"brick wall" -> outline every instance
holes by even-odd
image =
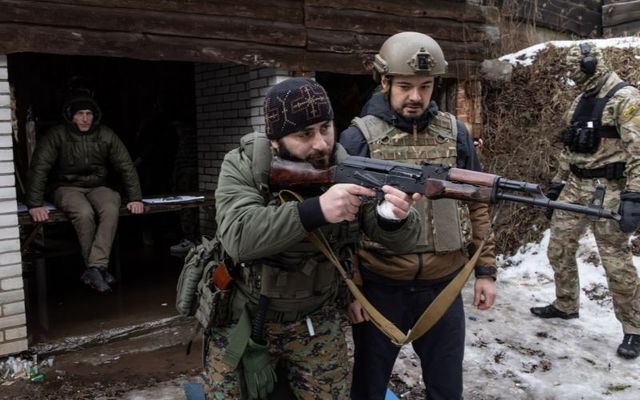
[[[196,64],[195,68],[198,156],[199,190],[214,191],[216,187],[219,169],[225,154],[239,145],[239,139],[244,134],[255,130],[264,131],[263,101],[264,96],[270,87],[290,77],[288,72],[269,68],[260,68],[231,64]],[[201,232],[205,234],[212,234],[215,229],[215,222],[205,216],[202,220]]]
[[[6,56],[0,56],[0,356],[17,353],[27,349],[26,319],[24,297],[17,212],[12,143],[11,102],[10,97]]]

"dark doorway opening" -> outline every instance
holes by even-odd
[[[61,110],[71,83],[80,79],[88,85],[103,112],[103,123],[113,129],[126,146],[136,164],[144,197],[198,191],[195,116],[194,72],[192,63],[162,61],[158,62],[116,58],[23,53],[8,55],[8,68],[18,132],[14,138],[14,154],[18,202],[23,199],[29,160],[35,142],[51,127],[62,122]],[[43,237],[52,243],[51,248],[45,243],[41,250],[25,255],[23,265],[30,344],[63,337],[88,334],[174,315],[175,285],[182,262],[181,258],[170,255],[169,248],[183,238],[187,229],[192,237],[197,236],[197,209],[191,209],[190,226],[178,212],[126,217],[120,218],[118,233],[112,254],[110,269],[121,278],[111,294],[99,295],[83,285],[79,279],[84,267],[77,246],[76,234],[68,223],[46,224]],[[113,186],[118,188],[120,182],[113,180]]]

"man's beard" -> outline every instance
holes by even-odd
[[[329,154],[319,153],[321,152],[315,152],[309,155],[306,159],[302,159],[293,155],[287,148],[283,141],[279,139],[279,147],[277,153],[277,155],[281,158],[292,161],[305,162],[312,164],[314,168],[321,169],[327,168],[335,164],[335,144],[334,146]]]
[[[410,120],[417,120],[423,115],[426,110],[422,102],[409,102],[403,104],[399,114],[406,118]],[[408,106],[416,107],[416,112],[409,112],[404,109]]]

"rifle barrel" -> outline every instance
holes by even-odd
[[[502,192],[499,191],[496,195],[496,200],[505,200],[522,203],[562,210],[580,213],[600,218],[611,219],[617,221],[621,221],[621,216],[616,212],[599,207],[593,206],[586,206],[567,203],[551,200],[545,197],[530,197],[520,196]]]

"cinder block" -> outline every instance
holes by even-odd
[[[8,81],[1,81],[0,79],[0,93],[3,94],[8,94],[9,92],[9,85]]]
[[[23,287],[23,280],[21,276],[19,277],[1,279],[0,282],[0,289],[3,290],[9,290],[22,289]]]
[[[0,214],[0,227],[9,227],[16,226],[18,225],[18,221],[17,214],[13,213],[9,214]],[[1,263],[1,258],[0,260],[0,265]]]
[[[7,342],[0,344],[0,356],[15,354],[28,350],[28,343],[26,339],[23,340],[14,341],[10,342]]]
[[[19,233],[18,228],[17,226],[14,226],[10,227],[4,227],[0,228],[0,240],[9,239],[18,239],[19,237]]]
[[[15,187],[3,187],[5,188],[0,187],[0,199],[15,199],[16,197]]]
[[[19,251],[20,249],[20,243],[17,237],[16,239],[0,240],[0,254],[15,251]]]
[[[26,323],[26,316],[23,312],[23,314],[8,316],[0,317],[0,329],[3,329],[16,327],[27,324]]]
[[[13,186],[15,185],[15,178],[13,174],[3,174],[5,175],[0,175],[0,187],[4,187]]]
[[[18,302],[14,303],[6,304],[2,305],[3,313],[4,316],[10,316],[14,315],[23,314],[25,313],[25,303],[23,302]]]
[[[2,121],[4,122],[0,122],[0,134],[11,134],[12,132],[12,127],[10,122]],[[1,86],[1,82],[0,84]]]
[[[17,211],[17,201],[14,199],[0,199],[0,214],[11,213],[16,213]]]
[[[6,94],[0,94],[0,107],[9,107],[10,105],[10,96]]]
[[[27,331],[26,326],[21,326],[23,327],[14,328],[5,330],[5,341],[7,341],[26,338],[27,336]]]
[[[5,107],[1,108],[0,109],[0,121],[11,121],[11,112],[9,108],[3,108]],[[0,73],[1,75],[1,71],[0,69]]]
[[[22,266],[20,263],[20,253],[16,252],[12,252],[10,253],[5,253],[0,255],[0,261],[7,264],[0,266],[0,279],[11,277],[16,277],[21,276],[22,272]],[[8,261],[13,261],[13,264],[9,264]],[[16,263],[16,257],[18,263]]]
[[[4,148],[0,148],[0,161],[13,161],[13,150],[9,148],[10,149]]]
[[[14,290],[12,291],[0,292],[0,304],[10,303],[19,301],[24,300],[24,291],[22,290]]]

